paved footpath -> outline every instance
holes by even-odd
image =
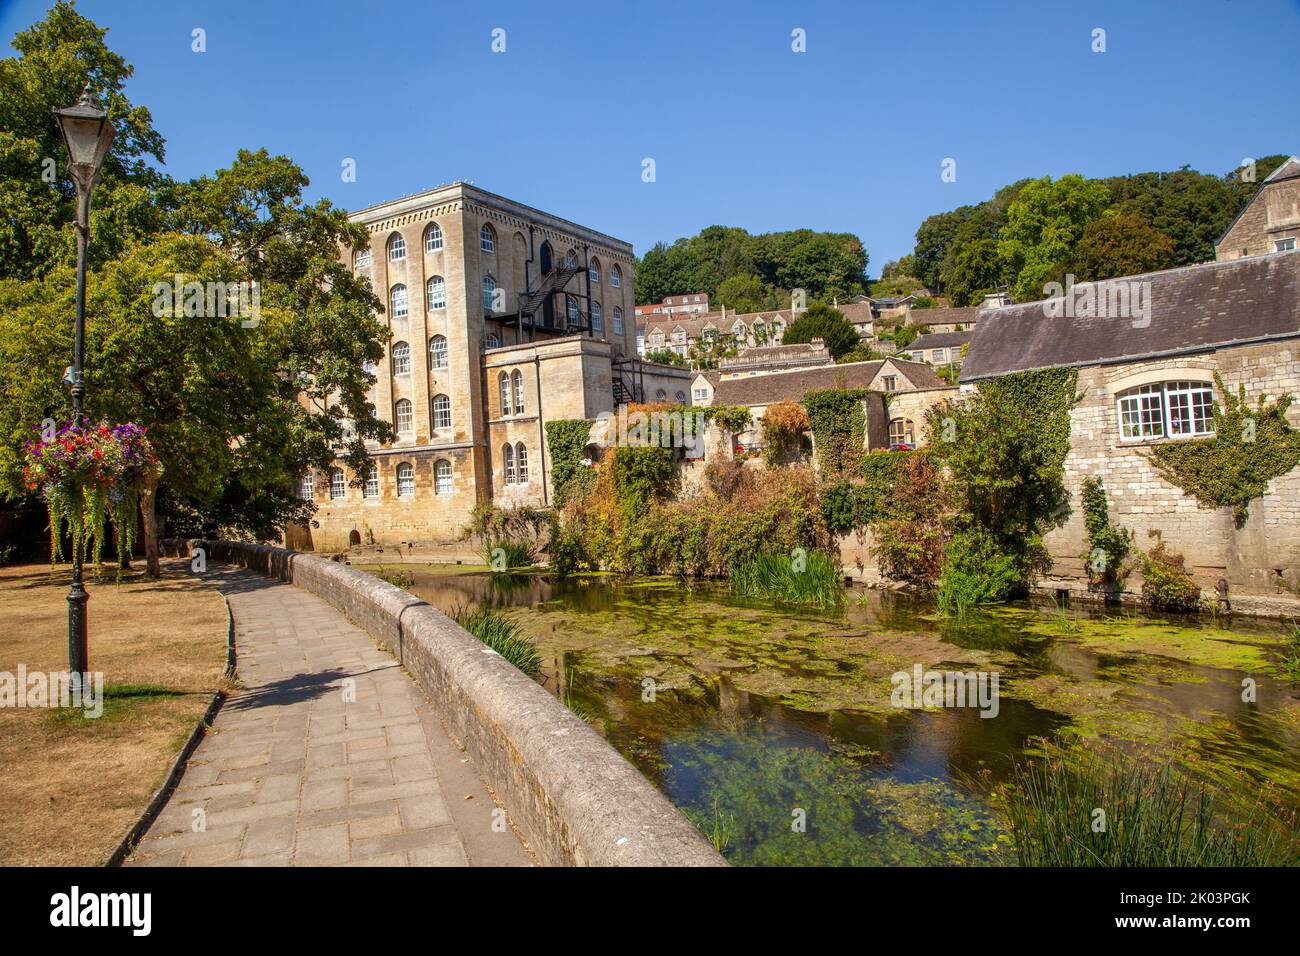
[[[205,577],[228,597],[235,623],[240,689],[227,700],[210,731],[194,754],[176,792],[138,846],[127,865],[191,866],[214,865],[531,865],[531,859],[512,830],[504,826],[473,765],[450,740],[419,688],[371,638],[321,599],[301,589],[240,570],[220,568]]]

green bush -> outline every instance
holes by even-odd
[[[1142,599],[1145,604],[1153,609],[1162,611],[1185,612],[1198,610],[1201,605],[1200,590],[1186,570],[1184,556],[1168,550],[1162,540],[1142,557],[1140,563],[1143,576]]]
[[[534,643],[523,635],[516,624],[499,611],[488,608],[474,608],[456,607],[450,616],[462,627],[525,674],[535,679],[541,674],[542,658]]]
[[[1023,556],[1000,546],[991,534],[978,527],[955,533],[948,545],[940,578],[938,603],[941,613],[959,616],[972,606],[1002,602],[1021,595],[1025,592],[1026,571],[1023,565]]]
[[[1126,573],[1125,560],[1130,552],[1130,538],[1126,531],[1110,523],[1107,498],[1102,482],[1098,479],[1089,476],[1083,483],[1081,494],[1083,512],[1090,552],[1085,559],[1090,580],[1105,586],[1111,586],[1122,580]]]
[[[658,447],[620,446],[612,450],[609,466],[612,470],[612,486],[617,505],[625,520],[633,520],[645,511],[651,502],[665,498],[671,494],[676,483],[676,471],[672,450]]]
[[[410,589],[414,584],[414,577],[410,572],[403,570],[391,569],[381,566],[373,572],[376,576],[388,583],[403,589]]]
[[[816,390],[806,393],[803,400],[816,444],[816,450],[822,478],[827,481],[846,478],[857,473],[865,453],[864,445],[866,424],[862,400],[868,392],[865,388]]]
[[[742,596],[766,598],[771,600],[823,607],[835,606],[843,602],[842,574],[838,562],[817,551],[810,552],[799,549],[791,554],[769,551],[761,553],[733,567],[730,577],[733,591]]]
[[[562,507],[573,492],[570,486],[591,470],[582,466],[590,433],[591,423],[584,419],[571,420],[552,420],[544,424],[551,465],[550,481],[556,507]]]

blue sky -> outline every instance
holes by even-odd
[[[311,191],[351,210],[460,178],[630,241],[639,252],[719,222],[759,232],[803,227],[853,232],[866,243],[874,276],[885,261],[910,251],[916,227],[926,215],[983,199],[1021,177],[1076,172],[1096,176],[1181,167],[1221,173],[1248,156],[1300,151],[1300,0],[1212,0],[1085,2],[699,2],[577,4],[410,0],[177,2],[173,0],[80,0],[79,10],[109,30],[108,43],[137,68],[128,95],[149,108],[167,143],[167,169],[182,179],[227,165],[241,146],[291,155],[312,179]],[[6,40],[45,14],[45,1],[0,0],[0,32]],[[207,53],[191,52],[191,30],[206,29]],[[491,52],[492,29],[506,30],[506,53]],[[793,29],[806,30],[807,53],[791,52]],[[357,182],[341,182],[341,162],[356,159]],[[642,159],[656,162],[657,182],[641,182]],[[939,178],[943,159],[956,159],[956,182]],[[1106,53],[1090,51],[1096,27],[1106,30]]]

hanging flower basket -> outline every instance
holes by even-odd
[[[50,514],[51,562],[63,559],[62,536],[65,527],[72,542],[72,557],[86,559],[96,566],[100,563],[106,519],[114,529],[119,560],[124,560],[135,544],[136,516],[141,490],[157,482],[162,468],[142,426],[131,423],[121,425],[93,424],[86,419],[66,422],[51,438],[31,441],[24,444],[24,479],[29,490],[41,492]]]

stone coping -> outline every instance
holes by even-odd
[[[196,546],[205,548],[207,560],[236,565],[301,587],[331,604],[393,653],[430,699],[448,732],[473,760],[534,853],[544,865],[631,866],[724,866],[726,862],[666,797],[589,726],[544,689],[435,608],[409,592],[341,563],[276,547],[236,542],[173,539],[162,542],[166,553],[188,556]]]

